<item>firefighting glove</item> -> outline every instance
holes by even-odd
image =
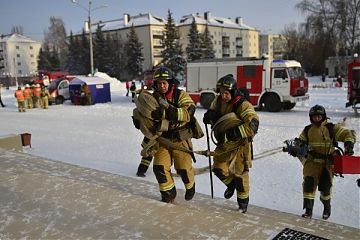
[[[170,121],[177,121],[178,119],[178,113],[177,108],[171,107],[169,107],[169,108],[165,110],[165,118]]]
[[[208,110],[204,115],[203,119],[203,123],[206,124],[212,124],[216,122],[215,119],[216,119],[216,115],[217,115],[215,111],[213,110]]]
[[[242,138],[239,127],[233,127],[226,131],[226,138],[230,141],[234,141],[238,140]]]
[[[161,120],[163,115],[163,111],[164,111],[163,107],[159,106],[161,107],[158,107],[154,110],[151,112],[151,116],[153,120]]]
[[[133,123],[136,129],[140,129],[140,123],[136,118],[135,120],[134,116],[132,116]]]
[[[354,145],[352,142],[348,141],[347,140],[344,144],[345,151],[345,155],[353,155],[354,153],[354,149],[353,151]]]
[[[290,151],[288,152],[291,156],[296,157],[297,157],[297,153],[294,149],[290,149]]]

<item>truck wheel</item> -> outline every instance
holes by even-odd
[[[286,110],[290,110],[294,108],[296,104],[296,103],[285,102],[283,105],[283,109]]]
[[[265,102],[265,109],[270,112],[278,112],[282,109],[282,105],[280,101],[280,98],[275,94],[270,94],[266,97]]]
[[[206,109],[208,109],[210,106],[215,97],[216,96],[212,93],[204,93],[203,95],[202,93],[200,100],[200,104]]]
[[[61,104],[63,104],[64,100],[63,97],[59,96],[60,97],[56,97],[55,102],[56,105]]]

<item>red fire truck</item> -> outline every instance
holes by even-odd
[[[53,72],[40,70],[36,79],[32,81],[32,84],[38,84],[48,86],[51,82],[52,81],[61,78],[67,78],[65,77],[69,74],[66,72],[57,71]]]
[[[360,58],[357,53],[356,55],[355,53],[353,62],[351,62],[348,66],[348,94],[347,96],[348,102],[346,103],[346,107],[352,106],[352,107],[357,115],[358,113],[358,109],[360,109],[359,102],[360,104]]]
[[[308,90],[308,81],[305,76],[304,72],[299,62],[292,60],[273,60],[264,58],[260,59],[252,58],[237,58],[235,59],[216,59],[205,61],[191,62],[187,64],[186,77],[187,91],[195,103],[199,103],[205,108],[209,107],[216,94],[216,83],[218,79],[228,74],[232,74],[237,80],[238,88],[245,88],[249,91],[250,97],[250,101],[255,107],[264,108],[268,111],[273,112],[277,112],[283,109],[288,110],[293,108],[297,102],[304,101],[309,99]]]

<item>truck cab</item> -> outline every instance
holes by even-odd
[[[49,103],[51,104],[55,103],[56,104],[63,104],[64,101],[70,99],[69,84],[69,80],[67,79],[60,78],[51,82],[48,88],[49,88],[50,97],[49,99]]]

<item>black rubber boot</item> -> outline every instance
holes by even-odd
[[[325,221],[326,220],[330,217],[331,213],[331,207],[330,200],[325,200],[327,201],[322,201],[324,205],[324,208],[322,217]]]
[[[243,199],[237,198],[237,201],[239,206],[239,210],[240,212],[245,214],[247,211],[248,204],[249,202],[249,198]]]
[[[224,197],[225,199],[229,199],[234,195],[235,189],[235,185],[234,180],[230,182],[227,186],[227,188],[224,193]]]
[[[310,208],[306,208],[304,215],[303,213],[302,216],[303,218],[307,218],[311,219],[312,217],[312,209]]]
[[[173,203],[176,196],[176,189],[174,186],[171,190],[167,191],[160,191],[162,197],[161,201],[167,203]]]
[[[302,214],[302,217],[307,218],[312,218],[312,213],[314,202],[314,201],[315,200],[311,199],[304,198],[303,201],[303,209],[306,209],[304,214]]]
[[[189,189],[186,189],[185,198],[186,201],[188,201],[192,199],[194,197],[195,193],[195,182],[193,186],[193,187]]]

